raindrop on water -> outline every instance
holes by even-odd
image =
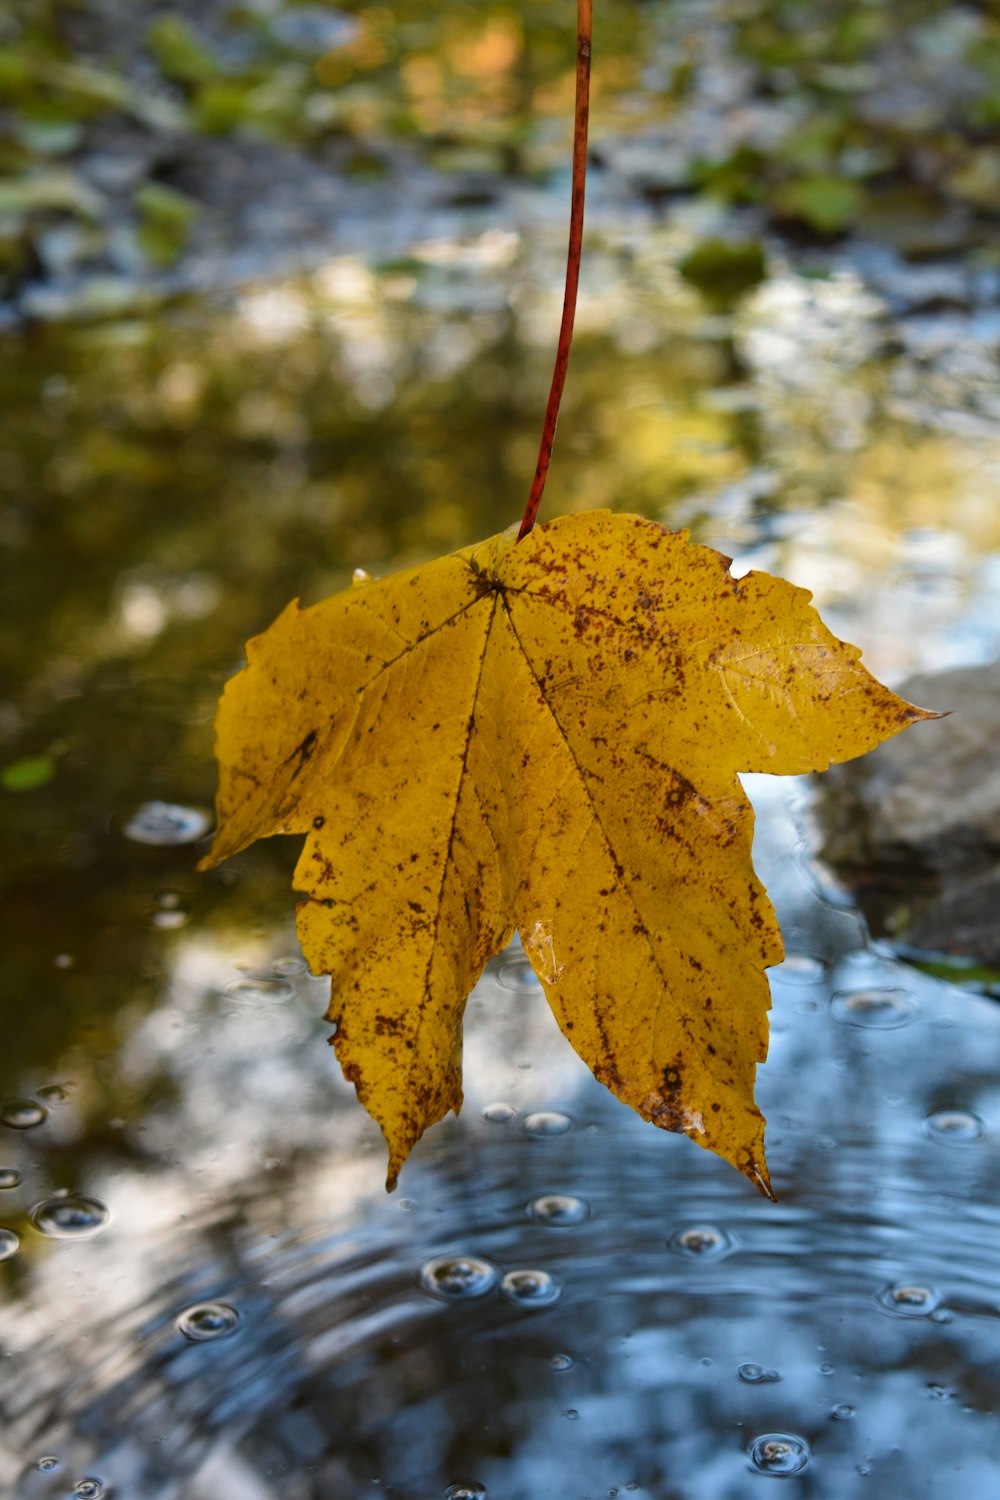
[[[8,1259],[15,1255],[19,1247],[20,1242],[19,1237],[14,1231],[4,1227],[0,1227],[0,1261]]]
[[[548,1356],[547,1363],[551,1369],[561,1372],[572,1368],[574,1362],[571,1356],[563,1352],[557,1352]]]
[[[210,827],[211,817],[205,809],[187,807],[155,800],[140,805],[127,818],[122,826],[123,836],[133,842],[157,846],[172,846],[183,845],[200,839]]]
[[[834,995],[831,1001],[831,1010],[834,1017],[842,1023],[861,1028],[874,1029],[894,1029],[905,1025],[912,1020],[916,1010],[916,1004],[910,993],[900,989],[863,989],[851,991],[841,991]]]
[[[524,1124],[525,1130],[530,1134],[537,1137],[551,1136],[563,1134],[571,1128],[572,1122],[569,1116],[557,1111],[540,1111],[528,1115],[525,1119]]]
[[[517,1112],[513,1106],[504,1102],[495,1102],[485,1107],[482,1112],[483,1119],[491,1123],[505,1123],[514,1118]]]
[[[791,953],[786,955],[785,960],[770,971],[770,977],[783,983],[800,985],[811,984],[822,979],[827,968],[823,959],[810,953]]]
[[[837,1403],[831,1410],[831,1415],[834,1420],[841,1421],[847,1421],[853,1419],[856,1413],[854,1407],[846,1403]]]
[[[224,993],[229,1007],[235,1010],[262,1010],[294,1000],[295,988],[285,979],[273,979],[261,977],[253,977],[234,980],[226,986]]]
[[[42,1472],[51,1472],[55,1470],[59,1467],[60,1462],[57,1457],[50,1455],[46,1455],[39,1459],[36,1464],[36,1469]]]
[[[885,1309],[899,1316],[915,1317],[928,1316],[939,1306],[940,1294],[933,1288],[924,1284],[908,1283],[896,1283],[882,1288],[877,1295],[878,1302]]]
[[[51,1084],[38,1089],[37,1094],[38,1099],[49,1105],[64,1103],[70,1098],[70,1088],[61,1084]]]
[[[942,1110],[931,1114],[927,1119],[926,1124],[927,1133],[935,1140],[951,1143],[962,1144],[976,1141],[982,1137],[984,1129],[983,1121],[974,1113],[960,1110]]]
[[[589,1205],[583,1200],[569,1195],[557,1194],[548,1194],[533,1200],[528,1207],[528,1211],[532,1218],[555,1227],[576,1225],[586,1220],[590,1212]]]
[[[460,1481],[449,1486],[445,1492],[446,1500],[487,1500],[487,1490],[484,1486],[473,1480]]]
[[[523,1306],[538,1307],[550,1305],[558,1299],[561,1293],[561,1285],[556,1277],[542,1270],[530,1269],[519,1269],[508,1272],[502,1279],[500,1285],[501,1294],[508,1300]]]
[[[155,929],[163,931],[171,931],[178,930],[187,924],[189,918],[187,913],[180,909],[166,909],[155,911],[151,918],[151,924]]]
[[[22,1176],[20,1172],[15,1169],[5,1169],[0,1169],[0,1190],[7,1189],[13,1189],[20,1185],[22,1181]]]
[[[724,1230],[708,1225],[695,1225],[675,1232],[669,1242],[671,1248],[682,1255],[704,1260],[717,1260],[731,1253],[735,1248],[735,1242],[732,1236]]]
[[[578,1410],[571,1408],[562,1412],[562,1416],[566,1419],[572,1421],[578,1420],[579,1414]]]
[[[239,1322],[239,1312],[227,1303],[198,1303],[184,1310],[176,1319],[176,1328],[190,1342],[206,1342],[225,1338],[235,1331]]]
[[[419,1280],[424,1289],[447,1300],[459,1300],[483,1296],[495,1286],[498,1274],[495,1268],[487,1262],[470,1256],[446,1256],[431,1260],[421,1268]]]
[[[514,960],[502,964],[497,971],[497,981],[502,988],[510,991],[522,993],[530,992],[535,993],[541,989],[540,982],[528,961]]]
[[[805,1439],[792,1434],[776,1433],[765,1433],[756,1438],[750,1446],[749,1454],[752,1467],[759,1472],[770,1475],[786,1476],[800,1473],[807,1467],[810,1457],[810,1451]]]
[[[306,973],[308,968],[306,961],[302,958],[293,956],[276,959],[270,966],[271,972],[278,977],[289,978],[297,977]]]
[[[68,1195],[44,1200],[30,1210],[30,1220],[39,1232],[51,1238],[76,1239],[90,1238],[101,1232],[110,1221],[110,1209],[98,1198],[81,1195]]]
[[[89,1477],[78,1481],[73,1491],[74,1500],[100,1500],[105,1493],[103,1483],[98,1479]]]
[[[24,1130],[30,1129],[42,1124],[48,1118],[48,1111],[34,1099],[24,1098],[16,1098],[8,1101],[0,1108],[0,1122],[13,1129]]]
[[[767,1368],[755,1363],[743,1363],[738,1367],[737,1374],[741,1381],[748,1384],[761,1384],[778,1382],[782,1378],[777,1370]]]

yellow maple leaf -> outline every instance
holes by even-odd
[[[218,830],[205,867],[270,834],[307,833],[293,883],[304,895],[297,928],[311,968],[331,976],[337,1057],[389,1144],[389,1187],[424,1128],[462,1105],[461,1044],[465,1001],[486,963],[517,931],[563,1033],[597,1077],[639,1114],[718,1153],[769,1193],[761,1116],[752,1098],[756,1065],[766,1056],[767,968],[784,952],[773,909],[750,864],[753,815],[737,772],[802,773],[856,756],[927,714],[896,697],[860,666],[858,649],[831,636],[801,588],[758,572],[734,580],[722,555],[640,517],[599,512],[552,520],[516,543],[510,533],[302,610],[296,601],[247,648],[248,666],[226,685],[217,720]]]

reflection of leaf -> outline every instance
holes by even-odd
[[[461,1104],[461,1021],[466,998],[486,962],[518,930],[562,1030],[599,1079],[643,1116],[714,1149],[766,1190],[762,1119],[753,1102],[754,1071],[766,1051],[767,967],[783,953],[773,910],[751,867],[752,812],[736,773],[751,770],[795,774],[861,753],[923,715],[883,688],[823,626],[803,591],[759,573],[735,581],[721,555],[640,518],[600,512],[553,521],[514,545],[510,534],[302,610],[294,603],[248,649],[249,666],[226,686],[218,717],[219,829],[207,864],[281,831],[308,834],[294,882],[306,894],[298,929],[313,970],[332,974],[337,1056],[389,1141],[389,1184],[426,1126]]]

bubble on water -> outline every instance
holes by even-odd
[[[48,1110],[35,1099],[25,1098],[17,1098],[6,1101],[0,1108],[0,1123],[13,1129],[26,1130],[42,1125],[48,1117]]]
[[[88,1477],[78,1481],[73,1491],[73,1500],[101,1500],[105,1492],[103,1482],[96,1478]]]
[[[774,1383],[780,1381],[781,1377],[779,1372],[756,1363],[748,1362],[742,1364],[738,1367],[737,1374],[741,1381],[748,1384],[759,1384]]]
[[[748,1451],[752,1468],[766,1475],[788,1476],[800,1473],[809,1465],[810,1451],[805,1440],[797,1435],[781,1433],[765,1433],[754,1439]]]
[[[20,1172],[12,1168],[0,1168],[0,1190],[17,1188],[22,1181],[22,1176]]]
[[[523,993],[537,993],[541,987],[540,982],[529,962],[522,960],[514,960],[503,963],[497,970],[497,982],[503,988],[509,991]]]
[[[180,1313],[176,1320],[176,1328],[188,1341],[197,1343],[217,1340],[230,1336],[236,1331],[240,1318],[238,1311],[228,1303],[210,1302],[192,1305]]]
[[[308,970],[308,965],[302,957],[289,956],[276,959],[270,965],[270,972],[280,978],[294,978],[306,974]]]
[[[498,1272],[489,1262],[470,1256],[445,1256],[430,1260],[420,1269],[419,1280],[424,1289],[446,1300],[460,1300],[481,1297],[490,1291],[496,1284]]]
[[[590,1208],[586,1201],[569,1195],[561,1194],[546,1194],[532,1201],[528,1206],[528,1213],[537,1221],[556,1227],[577,1225],[589,1218]]]
[[[856,1414],[855,1408],[847,1403],[838,1403],[831,1408],[831,1416],[834,1420],[841,1421],[848,1421],[853,1419]]]
[[[180,909],[168,909],[164,910],[158,910],[151,916],[151,924],[155,929],[163,931],[171,931],[178,930],[186,925],[189,920],[188,914]]]
[[[106,1204],[94,1197],[72,1194],[42,1200],[30,1210],[30,1220],[38,1231],[50,1238],[77,1239],[90,1238],[100,1233],[110,1222],[111,1214]]]
[[[224,993],[228,1008],[239,1011],[262,1010],[287,1003],[295,997],[294,987],[284,978],[248,977],[235,980],[225,986]]]
[[[552,1136],[564,1134],[571,1128],[572,1122],[569,1116],[557,1111],[539,1111],[530,1114],[525,1118],[524,1127],[529,1134],[538,1137]]]
[[[483,1119],[491,1123],[506,1123],[517,1115],[517,1110],[510,1104],[499,1101],[486,1106],[482,1112]]]
[[[725,1257],[735,1249],[735,1240],[728,1232],[711,1225],[694,1225],[676,1231],[670,1238],[669,1245],[676,1252],[689,1257],[704,1260],[715,1260]]]
[[[884,1309],[899,1316],[914,1317],[928,1316],[933,1313],[940,1303],[940,1295],[936,1289],[925,1284],[913,1283],[895,1283],[882,1288],[877,1294],[877,1300]]]
[[[176,846],[198,841],[211,826],[211,815],[202,808],[190,807],[154,800],[142,804],[129,814],[122,825],[122,835],[133,842],[155,846]]]
[[[561,1415],[566,1419],[572,1421],[576,1421],[579,1417],[579,1413],[577,1409],[570,1408],[563,1411]]]
[[[880,989],[873,988],[837,992],[831,1000],[831,1011],[835,1018],[845,1024],[866,1029],[894,1029],[908,1024],[914,1017],[916,1010],[916,1001],[907,991],[900,989]]]
[[[50,1084],[37,1089],[37,1098],[46,1105],[56,1105],[67,1102],[72,1094],[69,1086],[62,1084]]]
[[[488,1493],[486,1487],[474,1480],[465,1480],[450,1485],[445,1492],[445,1500],[487,1500]]]
[[[555,1276],[540,1269],[516,1269],[505,1274],[500,1283],[500,1293],[508,1300],[522,1306],[538,1307],[547,1306],[555,1302],[561,1294],[561,1284]]]
[[[398,1206],[401,1211],[408,1212],[415,1210],[418,1206],[416,1200],[405,1198],[398,1199]]]
[[[830,1363],[821,1363],[818,1368],[821,1375],[825,1376],[829,1376],[833,1374],[836,1368]]]
[[[58,1469],[60,1465],[60,1460],[55,1455],[45,1455],[38,1460],[36,1464],[36,1469],[42,1472],[52,1472]]]
[[[981,1138],[984,1131],[983,1121],[974,1113],[961,1110],[940,1110],[929,1115],[926,1121],[926,1132],[935,1140],[951,1143],[962,1144],[973,1142]]]
[[[16,1254],[20,1244],[19,1236],[11,1229],[4,1227],[0,1227],[0,1261],[8,1259]]]
[[[804,985],[818,982],[824,977],[827,966],[823,959],[811,953],[787,953],[784,961],[770,970],[770,978],[786,984]]]
[[[572,1357],[566,1353],[562,1352],[556,1352],[547,1356],[547,1363],[551,1369],[561,1372],[565,1371],[573,1367],[574,1362]]]

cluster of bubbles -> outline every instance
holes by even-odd
[[[559,1298],[562,1288],[557,1277],[541,1269],[520,1268],[509,1271],[501,1277],[498,1269],[489,1262],[472,1256],[441,1256],[426,1262],[419,1272],[419,1282],[423,1289],[444,1301],[470,1300],[484,1296],[498,1286],[500,1295],[508,1301],[524,1307],[541,1307],[549,1305]]]
[[[71,1500],[102,1500],[105,1494],[104,1482],[100,1479],[92,1476],[87,1476],[76,1481],[70,1493]],[[45,1455],[37,1460],[35,1467],[37,1471],[44,1473],[55,1473],[62,1467],[59,1458],[53,1455]]]
[[[780,1382],[781,1376],[777,1370],[768,1368],[752,1362],[741,1363],[738,1368],[737,1373],[740,1380],[747,1384],[755,1385]]]

